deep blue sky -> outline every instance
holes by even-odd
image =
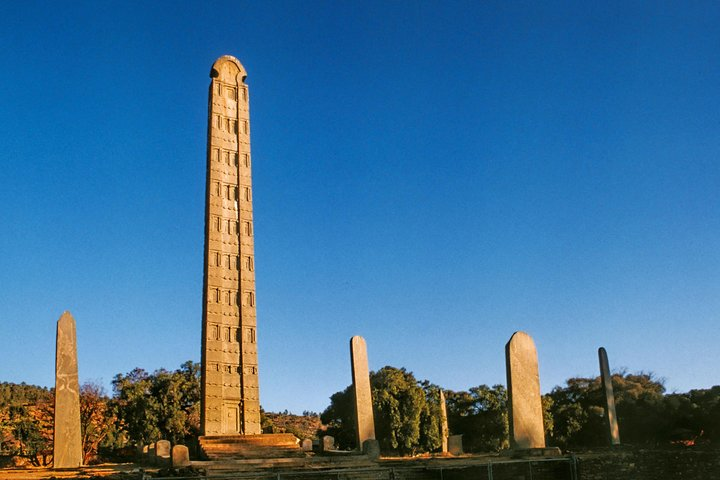
[[[55,321],[68,308],[78,321],[80,378],[108,384],[114,375],[137,367],[174,369],[187,359],[200,360],[200,341],[207,88],[211,63],[224,53],[236,56],[246,66],[250,91],[254,187],[261,402],[267,410],[323,410],[330,395],[350,383],[348,339],[357,333],[367,338],[371,369],[394,364],[452,390],[504,382],[504,344],[515,330],[525,330],[537,340],[543,392],[572,376],[597,374],[596,348],[606,346],[612,368],[651,371],[665,378],[668,389],[683,391],[717,384],[720,349],[720,5],[716,2],[495,2],[39,2],[0,2],[0,159],[0,380],[53,385]]]

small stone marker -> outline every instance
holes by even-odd
[[[368,439],[363,443],[363,447],[362,452],[369,457],[368,458],[372,460],[376,460],[380,458],[380,448],[379,441],[375,439]]]
[[[307,438],[306,438],[302,440],[301,444],[301,448],[303,451],[308,452],[312,451],[313,443],[311,439]]]
[[[598,351],[599,361],[600,366],[601,378],[605,400],[603,404],[608,432],[608,438],[611,445],[619,445],[620,441],[619,428],[617,419],[612,381],[607,354],[606,350],[601,346]]]
[[[336,449],[335,448],[335,438],[329,435],[327,435],[322,437],[321,442],[321,450],[324,452],[332,450]]]
[[[446,400],[443,389],[440,389],[440,403],[441,423],[440,427],[441,429],[442,449],[442,453],[448,453],[448,444],[449,430],[447,416],[447,411]]]
[[[172,447],[172,468],[179,468],[186,467],[191,465],[188,447],[184,445],[176,445]]]
[[[448,446],[448,452],[453,455],[464,455],[462,440],[462,434],[458,435],[453,435],[449,436],[447,440]]]
[[[65,311],[57,322],[56,349],[56,371],[53,463],[54,468],[76,468],[82,465],[82,455],[78,374],[76,328],[75,321],[69,312]]]
[[[156,448],[155,452],[156,458],[156,464],[160,466],[169,466],[171,459],[171,446],[170,441],[166,440],[160,440],[156,442]]]
[[[350,341],[352,373],[357,441],[358,449],[362,449],[365,441],[369,439],[375,439],[374,419],[372,405],[372,398],[369,377],[369,372],[367,350],[365,340],[359,336],[353,336]]]
[[[519,331],[514,333],[505,348],[508,398],[508,413],[510,440],[510,449],[533,449],[545,447],[545,441],[543,423],[543,413],[540,392],[537,353],[533,339],[527,333]]]

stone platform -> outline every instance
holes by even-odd
[[[297,438],[291,433],[279,433],[277,434],[240,435],[223,435],[203,436],[199,437],[199,441],[202,457],[209,460],[256,459],[285,458],[301,457],[305,456],[299,445]]]

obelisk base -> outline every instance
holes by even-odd
[[[233,459],[301,457],[306,456],[300,447],[298,439],[292,433],[279,433],[275,434],[241,435],[215,435],[199,437],[199,441],[202,457],[209,460],[226,460]]]

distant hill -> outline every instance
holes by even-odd
[[[38,403],[50,400],[52,397],[52,391],[46,387],[25,384],[24,382],[19,384],[7,382],[0,382],[0,408],[12,405],[30,404],[34,405]]]
[[[292,433],[297,437],[301,439],[308,438],[317,438],[317,431],[323,427],[318,414],[313,412],[306,412],[302,415],[295,415],[286,411],[281,413],[269,412],[264,412],[263,433]]]

